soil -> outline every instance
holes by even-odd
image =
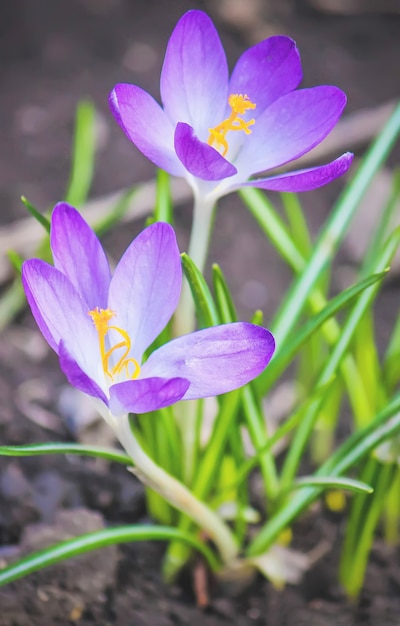
[[[293,35],[302,53],[305,86],[326,83],[338,84],[349,94],[349,112],[378,105],[398,96],[399,14],[379,13],[380,2],[369,2],[369,12],[346,15],[325,13],[323,0],[313,6],[304,0],[220,0],[204,2],[153,0],[44,0],[34,3],[29,0],[17,0],[4,4],[0,30],[0,65],[2,78],[0,132],[0,222],[4,225],[26,215],[18,197],[23,194],[42,210],[62,199],[67,183],[75,106],[83,98],[93,99],[98,111],[98,141],[96,173],[91,195],[96,197],[154,176],[154,168],[126,140],[107,111],[107,94],[116,82],[133,81],[157,96],[159,74],[167,39],[179,16],[189,8],[202,8],[211,14],[221,34],[231,64],[249,44],[277,32]],[[174,586],[164,586],[159,571],[164,545],[143,543],[110,548],[60,564],[0,589],[0,626],[71,625],[155,626],[184,625],[221,626],[227,624],[281,626],[387,626],[400,624],[400,582],[399,549],[391,549],[376,541],[359,604],[349,605],[337,583],[337,566],[343,520],[319,509],[300,521],[295,531],[296,547],[306,551],[325,538],[333,547],[318,561],[299,586],[279,592],[259,577],[247,591],[232,598],[212,583],[210,604],[204,611],[197,608],[189,575]],[[143,489],[123,467],[75,457],[36,457],[22,459],[0,458],[0,565],[62,538],[109,525],[147,521]],[[67,388],[54,357],[43,343],[29,314],[25,313],[3,333],[0,345],[0,443],[11,444],[80,438],[103,441],[107,434],[96,426],[83,430],[69,418],[78,409],[88,416],[87,406]],[[236,197],[227,197],[219,207],[210,258],[220,262],[234,291],[243,319],[257,307],[263,308],[267,320],[277,306],[290,275],[273,253]],[[303,196],[314,233],[325,217],[341,182]],[[116,229],[104,239],[108,250],[118,256],[142,225],[133,223],[132,228]],[[190,221],[190,207],[178,207],[176,225],[182,249],[186,246]],[[397,286],[390,283],[383,295],[382,311],[399,307]]]

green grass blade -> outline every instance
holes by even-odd
[[[197,315],[200,328],[210,327],[220,323],[219,315],[209,288],[203,276],[195,264],[186,253],[182,253],[181,256],[184,273],[188,281],[195,305]]]
[[[380,283],[375,283],[361,294],[343,326],[341,334],[318,379],[317,386],[324,384],[335,374],[341,366],[360,321],[375,299]],[[301,424],[294,437],[282,471],[282,483],[287,489],[292,482],[297,471],[303,452],[310,437],[324,399],[323,397],[320,401],[315,402]],[[379,258],[374,260],[376,264],[373,269],[378,273],[384,271],[395,253],[400,242],[400,227],[393,232]],[[367,412],[364,417],[361,412],[355,413],[355,418],[366,423],[371,417],[373,410],[368,406],[364,408]]]
[[[43,227],[48,234],[50,233],[50,220],[46,216],[39,212],[25,196],[21,196],[21,200],[24,205],[29,212]]]
[[[362,481],[349,478],[316,476],[305,476],[307,477],[302,477],[295,480],[291,488],[293,490],[306,486],[320,486],[326,489],[341,489],[358,493],[371,494],[374,490],[371,486]]]
[[[0,446],[0,456],[35,456],[53,454],[70,454],[94,457],[100,458],[130,466],[134,465],[129,456],[122,452],[115,450],[99,446],[89,446],[78,444],[77,443],[48,443],[32,444],[17,446]]]
[[[290,231],[295,242],[300,251],[305,257],[309,256],[312,250],[312,243],[308,226],[298,195],[294,193],[281,193],[281,197],[286,213],[290,227]]]
[[[76,116],[75,129],[70,178],[65,200],[69,203],[76,207],[81,206],[87,199],[92,181],[94,169],[95,149],[95,110],[93,104],[89,102],[82,102],[78,104]]]
[[[372,178],[384,162],[400,133],[400,105],[398,105],[383,129],[370,148],[350,183],[346,187],[333,210],[330,217],[315,243],[312,255],[305,269],[297,278],[288,292],[276,317],[271,329],[279,345],[294,327],[300,316],[311,291],[312,291],[344,237],[351,220],[359,206],[360,201],[366,192]],[[259,380],[260,389],[265,388],[262,374]],[[242,196],[248,196],[248,192],[256,191],[251,189],[246,189]]]
[[[368,426],[357,431],[347,439],[317,471],[315,476],[340,476],[358,463],[369,454],[381,443],[387,439],[394,436],[400,432],[400,394],[398,394],[375,418]],[[314,501],[321,495],[322,489],[318,486],[308,486],[295,493],[292,499],[275,515],[263,527],[248,548],[248,556],[254,556],[267,550],[274,542],[282,531],[288,526]]]
[[[214,554],[207,545],[191,535],[169,527],[154,527],[143,525],[125,526],[106,529],[89,533],[76,538],[64,541],[56,545],[33,554],[0,570],[0,586],[4,585],[46,567],[72,557],[97,549],[116,544],[137,541],[159,540],[163,541],[172,540],[181,541],[196,549],[205,559],[213,571],[218,571],[219,564]]]
[[[305,343],[323,324],[346,306],[366,289],[375,283],[381,280],[387,274],[387,270],[368,277],[335,296],[318,314],[314,316],[286,340],[283,347],[273,359],[267,369],[264,379],[265,386],[269,388],[280,376],[286,368],[292,361],[299,350]]]
[[[369,269],[375,258],[379,253],[388,235],[388,231],[393,215],[397,208],[400,195],[400,170],[394,173],[393,178],[392,187],[389,199],[382,213],[379,218],[379,221],[376,227],[373,231],[373,235],[370,241],[362,262],[361,275],[369,274]]]
[[[154,217],[155,221],[166,222],[173,225],[173,209],[170,186],[170,175],[163,170],[158,170],[157,176],[156,199]]]
[[[212,277],[215,296],[215,300],[221,322],[224,323],[228,323],[237,321],[237,316],[235,306],[228,286],[222,271],[220,267],[216,264],[213,264],[212,269]]]

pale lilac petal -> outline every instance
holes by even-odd
[[[96,235],[78,212],[72,207],[66,203],[59,203],[55,207],[52,215],[50,241],[55,267],[65,274],[88,305],[88,311],[97,307],[107,309],[108,290],[110,281],[110,269],[105,253]]]
[[[142,367],[142,376],[180,377],[190,380],[190,386],[183,399],[192,399],[212,396],[227,392],[244,385],[261,373],[271,359],[275,345],[273,337],[268,330],[251,324],[239,322],[205,329],[174,339],[151,354],[148,360]]]
[[[240,186],[250,186],[270,190],[290,192],[300,192],[312,190],[327,184],[346,173],[353,161],[354,155],[348,152],[328,164],[316,167],[292,172],[263,179],[255,179]]]
[[[257,120],[252,128],[253,132],[244,141],[239,155],[235,163],[241,176],[247,178],[253,174],[280,166],[299,157],[309,151],[323,140],[336,124],[346,104],[346,95],[336,87],[322,86],[292,92],[276,100]]]
[[[287,36],[275,36],[267,39],[246,50],[239,59],[233,71],[230,81],[229,94],[240,94],[247,95],[252,102],[256,104],[256,109],[249,111],[248,116],[256,118],[261,115],[265,108],[277,99],[295,89],[299,84],[302,78],[302,72],[300,58],[295,42]]]
[[[62,341],[60,342],[59,353],[60,366],[70,384],[81,391],[93,397],[100,399],[108,406],[108,400],[105,394],[98,384],[84,372],[75,360],[71,356]]]
[[[217,181],[234,175],[237,171],[235,167],[228,161],[216,150],[206,143],[201,142],[195,135],[192,127],[185,123],[178,123],[175,134],[175,149],[178,156],[188,172],[198,178],[209,181]]]
[[[61,340],[65,345],[67,350],[84,371],[94,378],[98,376],[98,367],[101,363],[97,332],[88,314],[87,304],[81,297],[67,278],[57,269],[38,259],[32,259],[24,262],[22,269],[22,280],[27,299],[39,328],[51,347],[58,353]]]
[[[110,397],[109,404],[110,412],[115,416],[120,416],[129,413],[135,413],[139,414],[157,410],[177,402],[183,397],[189,385],[188,381],[181,378],[166,379],[160,378],[148,378],[132,380],[116,384],[110,387]]]
[[[143,230],[125,252],[116,269],[110,285],[109,306],[117,315],[112,323],[128,332],[132,342],[132,356],[140,363],[144,352],[164,328],[170,319],[179,301],[182,278],[181,260],[173,228],[165,223],[158,222]]]
[[[109,103],[112,113],[127,136],[146,157],[159,167],[176,176],[184,176],[185,172],[174,150],[174,125],[156,101],[146,92],[137,86],[128,84],[117,84],[111,93],[109,99]]]
[[[188,11],[178,22],[170,38],[165,56],[160,85],[162,101],[166,112],[174,124],[180,121],[188,123],[195,128],[197,135],[204,140],[208,135],[208,128],[217,124],[223,117],[225,111],[228,95],[228,71],[225,53],[217,32],[210,18],[204,13],[200,11]]]

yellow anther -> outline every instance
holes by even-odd
[[[230,116],[215,127],[209,129],[209,133],[208,144],[212,146],[214,142],[217,144],[217,148],[222,151],[223,157],[227,154],[229,146],[225,135],[230,131],[244,131],[247,135],[252,132],[249,127],[255,123],[255,118],[248,121],[243,120],[239,115],[244,115],[247,110],[256,108],[256,104],[251,101],[247,95],[237,94],[231,94],[228,99],[228,103],[232,110]]]
[[[92,319],[98,333],[100,350],[104,373],[112,380],[118,375],[124,372],[127,379],[134,379],[138,377],[140,373],[140,364],[133,358],[128,356],[131,349],[131,341],[127,332],[121,328],[116,326],[110,325],[110,320],[117,314],[110,309],[100,309],[97,307],[88,313]],[[114,330],[121,336],[122,340],[106,350],[106,336],[110,330]],[[117,350],[123,350],[117,362],[114,366],[110,367],[110,359]]]
[[[231,107],[232,111],[239,115],[243,115],[247,110],[256,108],[256,104],[249,99],[247,95],[237,94],[231,94],[228,99],[229,106]]]
[[[100,309],[97,307],[91,311],[89,311],[89,315],[92,319],[95,326],[99,334],[106,334],[108,330],[109,322],[115,316],[115,312],[110,309]]]

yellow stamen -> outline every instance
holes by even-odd
[[[113,381],[114,377],[124,372],[127,379],[134,379],[138,377],[140,373],[140,364],[133,358],[128,356],[131,349],[131,341],[127,332],[119,327],[110,325],[111,318],[115,317],[116,313],[110,309],[100,309],[97,307],[88,313],[92,320],[98,333],[101,357],[104,373]],[[123,339],[107,350],[106,349],[105,340],[107,333],[111,330],[116,331]],[[110,359],[114,352],[122,349],[123,352],[116,364],[112,368],[110,365]]]
[[[247,95],[237,94],[231,94],[228,99],[228,103],[232,110],[230,116],[215,127],[208,130],[210,134],[207,143],[212,146],[214,142],[217,144],[217,148],[221,150],[224,157],[228,151],[229,146],[225,135],[230,131],[244,131],[247,135],[252,133],[249,127],[255,123],[255,118],[248,121],[243,120],[240,116],[245,114],[247,110],[254,109],[256,108],[256,104],[251,101]]]

